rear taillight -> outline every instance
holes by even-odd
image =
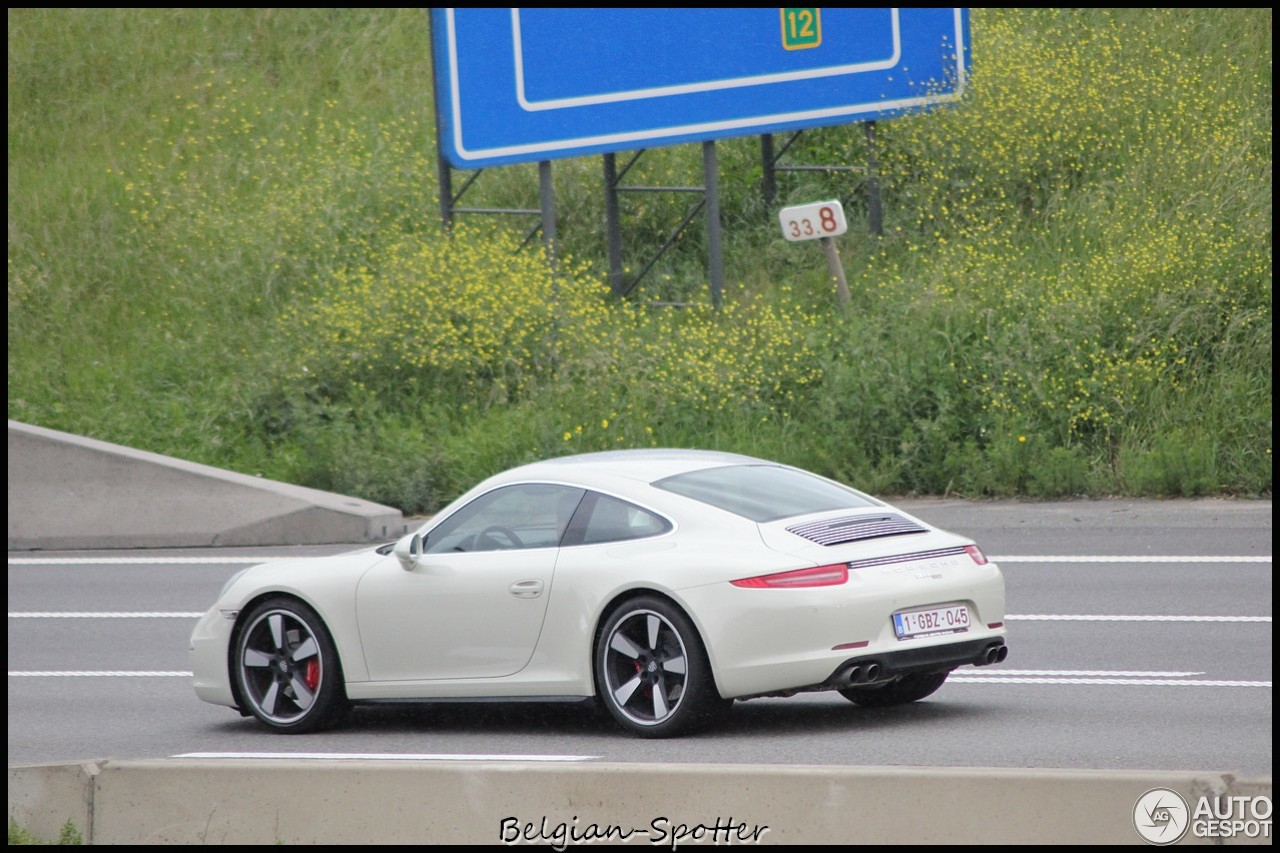
[[[977,545],[969,545],[964,547],[965,552],[970,556],[977,565],[985,565],[989,562]]]
[[[848,564],[841,563],[741,579],[732,581],[732,585],[744,588],[803,588],[828,586],[844,584],[848,578]]]

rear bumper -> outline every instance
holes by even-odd
[[[989,645],[1002,646],[1006,638],[1004,581],[995,563],[976,565],[967,554],[851,571],[845,585],[791,589],[747,589],[721,584],[681,591],[686,612],[692,613],[705,642],[720,694],[728,699],[824,688],[837,673],[857,662],[875,662],[894,673],[934,671],[987,662],[982,654]],[[969,613],[969,629],[950,634],[897,637],[893,614],[913,609],[964,603]]]
[[[822,686],[837,689],[855,684],[882,681],[901,675],[947,671],[966,665],[982,666],[1002,661],[1007,657],[1008,647],[1004,639],[987,637],[940,646],[909,649],[852,657],[837,668]]]
[[[1008,646],[1003,637],[988,636],[980,638],[934,646],[906,649],[861,655],[849,658],[838,665],[824,681],[810,685],[779,691],[771,691],[736,697],[743,699],[774,695],[789,695],[800,692],[835,690],[886,682],[900,676],[923,673],[948,672],[965,665],[982,666],[1003,661],[1008,655]]]

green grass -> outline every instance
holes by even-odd
[[[635,446],[696,446],[736,450],[800,464],[879,493],[986,495],[1271,495],[1271,10],[974,10],[972,91],[957,108],[879,123],[886,236],[869,237],[858,178],[784,175],[778,205],[841,196],[852,224],[840,247],[854,300],[839,310],[816,245],[784,243],[761,197],[755,139],[719,144],[727,281],[725,310],[709,310],[703,229],[693,226],[626,302],[607,296],[599,158],[555,162],[562,268],[552,277],[537,252],[512,250],[530,223],[466,224],[451,243],[439,234],[426,11],[420,10],[9,10],[9,418],[392,504],[410,512],[432,511],[478,478],[519,461],[568,452]],[[684,213],[685,196],[624,199],[627,264],[636,269]],[[810,130],[792,150],[794,162],[862,164],[867,154],[861,127]],[[700,181],[698,145],[649,151],[627,180],[666,185]],[[471,204],[536,207],[535,167],[487,170]],[[654,301],[693,302],[688,309],[652,308]]]
[[[33,835],[30,831],[14,822],[11,817],[8,828],[8,845],[42,845],[50,844],[65,845],[84,845],[84,840],[82,834],[70,819],[60,828],[58,839],[54,841],[48,841]]]

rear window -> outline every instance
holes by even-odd
[[[871,507],[877,505],[856,491],[799,470],[776,466],[744,465],[704,470],[677,475],[654,482],[654,486],[737,514],[759,523],[796,516],[838,509]]]

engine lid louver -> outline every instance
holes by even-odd
[[[885,513],[870,516],[864,515],[824,520],[789,526],[786,531],[825,546],[829,546],[895,535],[926,533],[927,529],[897,514]]]

